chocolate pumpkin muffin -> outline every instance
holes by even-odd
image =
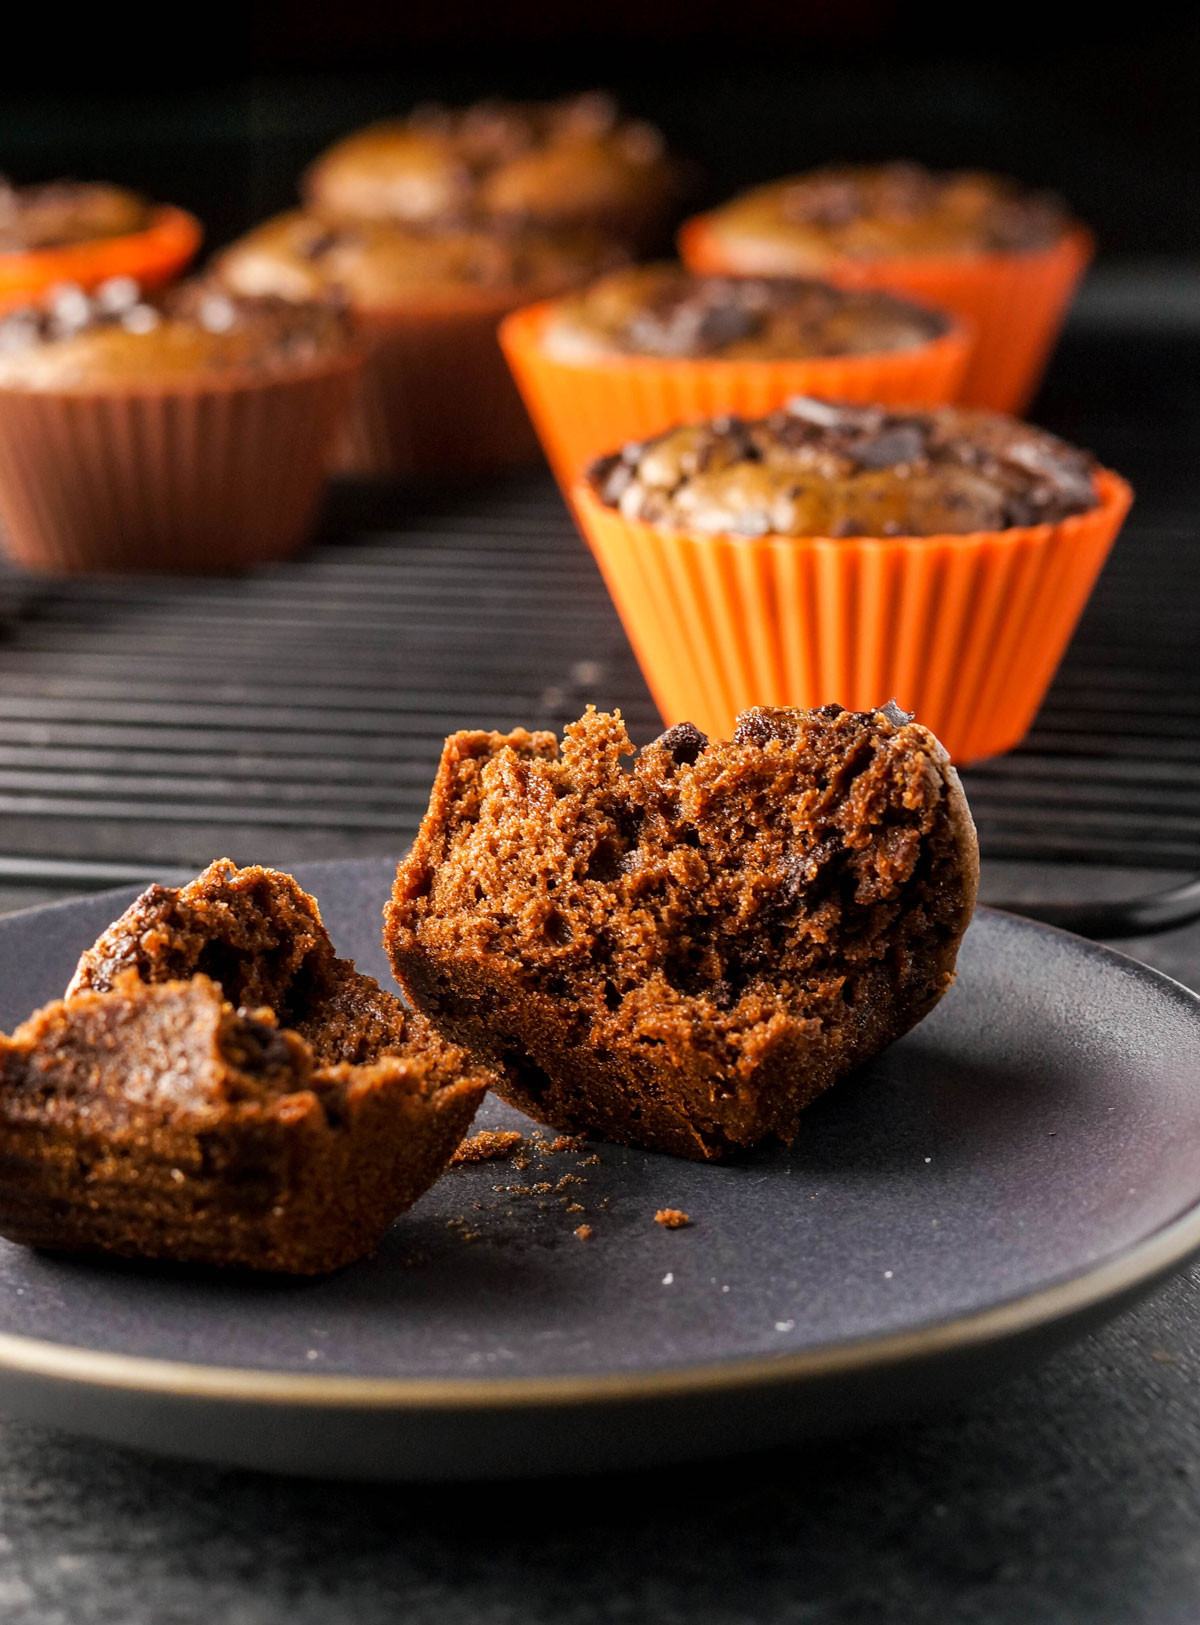
[[[740,716],[733,739],[714,743],[689,724],[678,724],[621,767],[633,750],[619,715],[587,714],[564,733],[459,733],[448,740],[418,841],[399,868],[384,934],[394,970],[413,1003],[498,1075],[501,1096],[544,1123],[695,1158],[714,1158],[772,1137],[792,1139],[803,1106],[920,1020],[945,992],[974,903],[978,866],[974,828],[957,778],[937,740],[895,707],[855,714],[833,704],[812,712],[754,709]]]
[[[637,239],[654,230],[676,193],[677,177],[658,130],[644,122],[624,119],[610,97],[595,93],[549,103],[482,102],[456,111],[438,106],[420,108],[406,118],[377,123],[347,136],[314,162],[303,179],[304,200],[322,216],[342,220],[430,221],[471,218],[562,226],[584,223]]]
[[[313,213],[295,212],[265,223],[217,258],[213,271],[222,284],[236,294],[306,298],[330,290],[348,299],[367,360],[354,399],[338,463],[344,473],[395,479],[489,472],[538,461],[538,442],[500,349],[496,329],[504,316],[525,302],[574,287],[625,259],[624,251],[607,238],[583,228],[550,232],[535,226],[446,223],[325,222]]]
[[[395,998],[335,954],[314,902],[289,876],[261,869],[238,870],[224,859],[179,891],[151,887],[83,957],[66,997],[38,1012],[0,1046],[0,1233],[26,1245],[308,1274],[336,1269],[373,1250],[396,1215],[410,1207],[440,1173],[466,1131],[488,1079]]]
[[[918,348],[947,333],[950,323],[940,314],[882,292],[840,289],[814,279],[706,276],[666,263],[620,269],[558,303],[540,338],[545,351],[561,360],[588,360],[614,356],[745,360],[822,357],[895,352]]]
[[[148,296],[133,277],[107,277],[89,292],[77,284],[59,283],[43,298],[0,316],[0,542],[17,563],[28,569],[57,573],[238,571],[294,553],[310,532],[329,472],[333,444],[344,427],[363,357],[346,312],[333,300],[240,299],[206,282],[182,285],[161,296]]]
[[[1096,465],[1090,456],[1044,431],[997,414],[960,408],[905,412],[798,397],[781,410],[757,421],[726,418],[680,426],[644,444],[633,444],[594,463],[588,478],[598,498],[630,519],[711,534],[805,536],[915,536],[979,532],[1056,522],[1097,506]]]
[[[979,172],[934,173],[914,163],[898,162],[875,166],[835,166],[757,186],[704,217],[711,240],[737,259],[739,270],[764,275],[799,273],[817,275],[840,258],[865,261],[894,257],[1028,253],[1048,247],[1060,239],[1072,224],[1065,204],[1050,194],[1027,190],[1008,178]]]

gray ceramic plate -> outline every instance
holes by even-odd
[[[496,1161],[452,1170],[392,1232],[377,1257],[327,1281],[295,1283],[61,1260],[0,1243],[0,1404],[24,1417],[164,1452],[253,1466],[344,1476],[475,1477],[626,1465],[824,1435],[965,1393],[1048,1351],[1114,1312],[1200,1247],[1200,1000],[1158,975],[1089,943],[1007,916],[981,910],[965,942],[957,985],[922,1027],[807,1112],[798,1143],[715,1168],[607,1146],[541,1152],[527,1169]],[[78,953],[133,895],[119,893],[28,912],[0,922],[0,1021],[6,1029],[63,988]],[[340,950],[386,978],[379,933],[392,865],[365,861],[304,867]],[[532,1125],[490,1100],[480,1125]],[[658,1208],[683,1208],[693,1224],[669,1231],[653,1221]]]

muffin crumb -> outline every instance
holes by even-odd
[[[492,1130],[478,1132],[461,1143],[450,1160],[450,1165],[472,1164],[510,1157],[524,1142],[522,1134],[513,1130]]]
[[[690,1226],[692,1222],[689,1215],[681,1210],[674,1208],[666,1208],[657,1210],[654,1216],[656,1223],[668,1229],[677,1229]]]

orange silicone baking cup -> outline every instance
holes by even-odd
[[[539,443],[497,341],[500,320],[523,301],[513,290],[466,290],[452,291],[388,308],[358,309],[354,316],[366,353],[365,369],[355,396],[339,462],[340,471],[357,476],[399,479],[485,473],[540,462]]]
[[[1057,523],[970,534],[886,538],[752,538],[678,531],[627,520],[580,482],[572,492],[574,511],[605,579],[654,699],[667,725],[690,720],[712,737],[729,737],[737,713],[754,705],[813,707],[831,702],[866,711],[893,697],[939,737],[956,762],[969,762],[1013,748],[1027,733],[1133,497],[1122,478],[1104,469],[1097,476],[1098,507]]]
[[[588,361],[560,360],[547,353],[541,341],[558,303],[544,302],[515,312],[500,325],[500,340],[551,465],[565,491],[591,459],[627,442],[641,440],[679,423],[725,414],[762,417],[799,393],[852,402],[933,406],[955,400],[970,356],[971,338],[962,324],[917,349],[887,353],[785,360],[691,360],[619,355]]]
[[[230,376],[169,385],[66,391],[0,389],[0,544],[13,560],[29,570],[61,574],[121,571],[208,573],[234,571],[286,556],[303,544],[314,520],[361,357],[345,353],[270,376]]]
[[[0,310],[16,307],[37,297],[58,283],[73,283],[88,291],[114,276],[130,276],[146,289],[168,282],[189,263],[197,251],[203,236],[199,222],[185,211],[172,206],[162,206],[155,210],[150,224],[144,231],[46,249],[0,253]]]
[[[957,314],[974,327],[975,343],[959,399],[965,404],[1020,414],[1034,395],[1077,286],[1094,252],[1093,237],[1084,227],[1073,227],[1047,249],[1005,254],[907,256],[869,260],[834,258],[820,272],[830,281],[845,286],[882,288]],[[712,216],[699,215],[684,223],[678,237],[681,256],[691,270],[711,274],[759,274],[760,266],[730,250],[710,224]],[[775,274],[781,274],[777,256],[773,256]]]

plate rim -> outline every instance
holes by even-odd
[[[1200,1180],[1191,1202],[1179,1214],[1121,1251],[1066,1278],[967,1313],[899,1331],[822,1343],[802,1350],[631,1373],[598,1372],[519,1377],[375,1377],[275,1371],[119,1353],[0,1331],[0,1383],[7,1377],[41,1379],[78,1388],[189,1400],[347,1411],[515,1411],[543,1407],[595,1406],[796,1385],[960,1352],[1043,1329],[1154,1283],[1200,1249]],[[1009,911],[978,904],[976,913],[996,917],[1039,935],[1066,938],[1092,955],[1123,965],[1200,1012],[1200,995],[1165,973],[1108,946]],[[64,899],[14,912],[6,920],[62,909],[86,899]],[[305,868],[353,866],[387,859],[312,860]],[[113,895],[129,891],[129,885],[111,889]]]

